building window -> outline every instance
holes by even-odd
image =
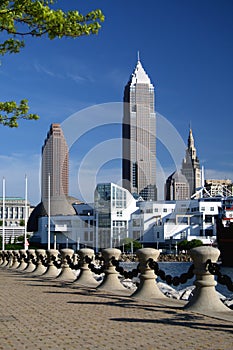
[[[203,211],[205,211],[205,207],[201,207],[201,211],[205,212]]]
[[[140,219],[133,219],[133,226],[140,226]]]
[[[210,211],[214,211],[214,207],[210,207]]]
[[[167,212],[167,208],[163,208],[163,212]]]
[[[154,208],[154,212],[158,212],[158,208]]]
[[[88,232],[86,230],[84,233],[84,241],[89,241],[88,236]]]

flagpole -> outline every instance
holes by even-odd
[[[3,212],[2,216],[3,218],[2,223],[3,221],[2,226],[2,249],[4,252],[5,248],[5,178],[3,177],[2,185],[3,199]]]
[[[50,174],[48,174],[48,250],[50,250],[50,213],[51,215],[50,210]]]
[[[25,174],[25,216],[24,221],[25,219],[24,235],[24,249],[26,250],[28,249],[27,234],[27,223],[28,219],[27,210],[27,177]]]

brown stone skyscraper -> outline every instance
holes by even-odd
[[[45,140],[44,144],[42,148],[42,169],[41,192],[42,201],[47,200],[48,198],[48,191],[49,185],[48,180],[50,175],[50,197],[60,197],[68,195],[69,187],[69,152],[67,144],[61,128],[59,124],[52,124]]]
[[[123,187],[129,190],[133,194],[141,195],[145,200],[157,200],[156,175],[156,126],[155,99],[154,88],[139,59],[139,57],[136,67],[130,79],[125,88],[124,95],[124,114],[122,131],[123,143],[122,181]]]

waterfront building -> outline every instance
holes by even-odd
[[[124,239],[128,237],[128,223],[130,219],[130,215],[137,209],[136,205],[136,201],[129,191],[115,184],[111,183],[103,183],[97,185],[95,190],[94,201],[94,205],[96,218],[96,238],[98,243],[98,247],[100,248],[117,247],[122,246]]]
[[[212,179],[206,179],[205,182],[205,188],[209,196],[213,197],[217,196],[226,197],[233,196],[233,184],[231,180],[227,179],[222,180]]]
[[[173,242],[177,242],[181,240],[188,239],[186,240],[198,239],[202,240],[204,244],[211,244],[216,241],[216,232],[217,234],[216,221],[219,213],[219,209],[222,204],[221,198],[202,198],[198,199],[175,201],[137,202],[138,211],[131,215],[131,220],[129,224],[129,236],[139,240],[144,246],[166,247]]]
[[[163,249],[185,239],[189,240],[196,239],[202,240],[204,244],[213,244],[216,240],[216,220],[219,215],[220,209],[222,205],[222,198],[218,197],[212,198],[203,198],[187,200],[159,201],[149,201],[137,200],[125,189],[113,183],[101,183],[96,186],[93,204],[87,204],[74,201],[70,203],[75,211],[75,215],[57,215],[51,216],[51,245],[53,245],[54,237],[56,236],[57,247],[63,248],[68,245],[73,248],[89,247],[98,251],[99,249],[113,247],[122,247],[126,237],[141,242],[143,246],[150,246]],[[48,218],[45,213],[37,218],[38,223],[37,228],[34,232],[33,241],[46,246],[48,235]]]
[[[0,235],[2,238],[3,228],[2,230],[3,219],[5,224],[4,229],[5,227],[5,243],[14,243],[19,236],[24,236],[25,232],[25,221],[29,217],[31,210],[29,201],[25,202],[25,199],[18,197],[5,197],[5,212],[3,215],[3,198],[0,198]]]
[[[166,181],[165,188],[165,200],[180,200],[189,199],[190,197],[190,191],[189,184],[186,178],[180,171],[176,171],[169,176]]]
[[[58,247],[62,248],[68,245],[73,248],[89,247],[95,249],[97,252],[99,248],[117,247],[123,244],[123,240],[128,236],[128,223],[130,219],[130,215],[137,209],[136,205],[136,201],[132,195],[125,189],[113,183],[103,183],[97,185],[94,194],[95,199],[94,204],[88,204],[73,201],[72,206],[75,211],[75,215],[52,215],[50,220],[51,246],[55,240]],[[31,241],[41,245],[46,246],[48,241],[48,218],[45,213],[37,217],[37,226],[35,226],[34,234]]]
[[[190,196],[194,195],[196,193],[197,189],[201,187],[201,172],[199,159],[198,159],[193,136],[192,130],[190,127],[188,141],[188,146],[186,150],[186,154],[184,159],[183,160],[182,165],[181,172],[186,178],[189,184],[190,192]]]
[[[73,207],[76,213],[72,215],[52,215],[50,218],[50,226],[51,248],[55,248],[56,243],[56,249],[61,249],[69,246],[75,250],[77,250],[85,247],[94,248],[95,246],[95,233],[94,214],[93,207],[89,204],[77,203],[73,202]],[[37,228],[31,240],[30,241],[35,245],[42,246],[46,248],[48,243],[48,216],[42,216],[37,218]]]
[[[122,165],[122,181],[123,187],[127,189],[130,193],[139,195],[145,200],[157,200],[156,175],[156,127],[155,98],[154,87],[149,77],[143,67],[139,58],[138,59],[136,67],[129,81],[125,87],[124,94],[124,113],[122,129],[123,156]]]

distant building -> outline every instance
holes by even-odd
[[[188,142],[188,146],[186,150],[186,154],[184,159],[183,160],[182,165],[181,172],[186,178],[189,184],[190,191],[190,195],[191,197],[195,193],[197,189],[201,187],[201,172],[199,158],[198,160],[196,149],[194,143],[194,138],[192,132],[190,128]]]
[[[51,245],[53,246],[56,237],[57,246],[59,249],[68,245],[75,249],[86,247],[94,248],[97,252],[100,247],[101,248],[118,247],[123,244],[124,238],[128,237],[128,223],[130,219],[130,215],[137,209],[136,205],[136,201],[130,193],[125,189],[112,183],[103,183],[97,185],[95,192],[95,200],[94,204],[74,203],[72,205],[75,211],[75,215],[52,215],[50,220],[51,232]],[[46,247],[48,240],[48,218],[45,214],[37,218],[38,222],[37,228],[34,232],[32,241]]]
[[[155,99],[154,88],[139,59],[138,60],[136,67],[129,81],[125,87],[124,94],[124,114],[122,130],[123,138],[123,154],[122,171],[123,187],[127,189],[130,193],[139,195],[145,200],[157,200],[156,175],[156,126]]]
[[[2,237],[3,230],[2,226],[3,222],[3,216],[5,223],[5,243],[15,243],[13,242],[18,239],[16,238],[25,234],[25,224],[28,224],[24,221],[29,217],[31,211],[30,204],[27,200],[27,205],[25,205],[25,199],[16,197],[5,197],[5,215],[3,215],[3,200],[4,199],[0,198],[0,236]]]
[[[128,237],[128,223],[130,219],[130,215],[137,209],[136,205],[136,201],[133,197],[129,192],[129,191],[115,184],[111,183],[103,183],[97,185],[95,191],[94,204],[96,219],[96,237],[98,244],[98,248],[116,247],[121,246],[124,240],[124,239]]]
[[[208,193],[211,197],[219,196],[224,197],[233,196],[233,185],[232,181],[228,179],[222,180],[211,179],[207,179],[206,181],[205,179],[205,188]]]
[[[45,140],[42,150],[41,184],[41,202],[36,207],[31,214],[28,221],[28,231],[32,231],[37,232],[39,229],[39,218],[48,216],[49,207],[50,209],[50,216],[75,215],[76,213],[72,203],[79,203],[81,202],[77,199],[68,195],[69,187],[69,150],[62,130],[60,124],[52,124]],[[48,192],[50,187],[50,193]]]
[[[190,197],[190,191],[189,184],[186,178],[180,171],[176,171],[168,177],[168,178],[165,185],[165,200],[180,200],[189,199]]]
[[[200,199],[197,199],[178,201],[137,202],[138,210],[137,212],[132,213],[130,222],[129,223],[129,236],[139,240],[144,246],[151,246],[163,248],[168,247],[169,245],[184,239],[190,240],[194,239],[198,239],[202,240],[204,244],[213,244],[216,240],[216,235],[217,231],[216,222],[222,202],[221,198],[204,198]]]
[[[45,140],[44,144],[42,148],[42,172],[41,189],[42,201],[46,200],[48,199],[49,177],[50,175],[50,197],[59,197],[68,195],[69,187],[69,150],[62,130],[60,124],[52,124]]]
[[[204,244],[213,244],[216,240],[216,235],[217,231],[216,222],[222,203],[222,197],[183,200],[163,201],[136,201],[129,191],[113,183],[101,183],[96,185],[95,194],[95,200],[93,204],[73,203],[73,207],[75,210],[76,215],[57,215],[51,216],[51,242],[52,248],[56,235],[57,248],[62,248],[68,245],[74,249],[85,247],[89,247],[97,250],[112,247],[122,247],[125,238],[131,238],[140,242],[144,247],[149,246],[157,248],[166,249],[170,246],[175,244],[181,240],[188,239],[186,240],[198,239],[202,240]],[[37,242],[46,247],[48,240],[48,217],[45,215],[38,217],[38,227],[33,237],[33,242]]]

